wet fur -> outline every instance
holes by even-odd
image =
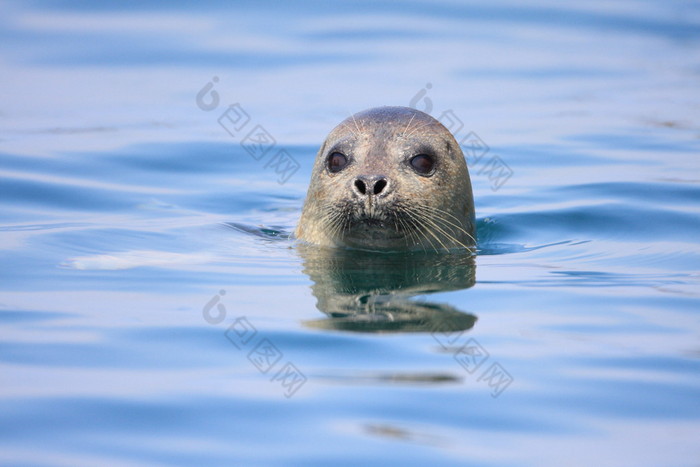
[[[361,112],[350,117],[333,129],[318,152],[301,218],[296,230],[296,237],[305,242],[325,246],[348,247],[372,250],[443,250],[457,248],[469,248],[475,244],[473,198],[467,166],[458,143],[445,127],[432,117],[414,109],[402,107],[382,107]],[[370,176],[381,175],[387,179],[387,186],[380,196],[358,197],[352,186],[359,175]],[[412,157],[426,152],[436,159],[435,173],[428,177],[419,175],[413,171],[407,161]],[[326,166],[327,155],[339,151],[350,159],[348,166],[338,173],[331,173]]]

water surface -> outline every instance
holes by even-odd
[[[700,460],[700,353],[699,140],[700,10],[692,1],[562,4],[555,2],[510,3],[437,2],[266,5],[250,2],[197,4],[146,2],[121,7],[85,2],[36,1],[1,5],[0,183],[0,460],[7,465],[301,465],[416,464],[500,466],[693,466]],[[373,255],[303,249],[287,238],[298,220],[314,156],[327,132],[348,114],[374,105],[412,105],[449,121],[468,157],[478,218],[478,255]],[[264,155],[244,145],[247,134],[259,124],[276,143]],[[287,166],[274,163],[281,149]]]

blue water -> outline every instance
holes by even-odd
[[[148,2],[117,4],[49,1],[7,2],[0,5],[0,364],[0,463],[7,465],[286,465],[697,466],[700,461],[700,120],[700,7],[693,1],[479,3],[439,2],[296,3],[292,4]],[[468,155],[478,220],[478,255],[368,255],[356,252],[321,252],[299,246],[289,237],[299,216],[315,155],[328,130],[351,113],[376,105],[410,105],[448,120]],[[263,154],[244,139],[259,124],[276,145]]]

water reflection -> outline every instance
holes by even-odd
[[[373,252],[319,248],[300,244],[298,250],[303,258],[304,272],[313,280],[312,291],[317,300],[317,308],[328,316],[322,319],[306,321],[304,325],[315,328],[362,332],[443,332],[468,330],[473,327],[477,317],[446,304],[413,299],[417,295],[464,289],[473,286],[475,281],[475,262],[472,252],[430,253],[402,253],[384,254]]]

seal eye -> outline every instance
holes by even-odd
[[[410,164],[415,171],[419,174],[423,175],[427,175],[431,173],[435,165],[435,161],[431,156],[423,154],[419,154],[410,159]]]
[[[338,152],[334,152],[328,157],[327,162],[328,170],[333,173],[336,173],[344,169],[348,165],[348,160],[346,156]]]

